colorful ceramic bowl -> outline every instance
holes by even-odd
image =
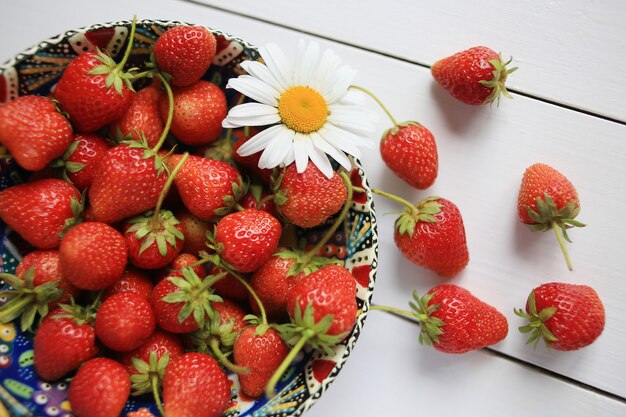
[[[356,342],[362,328],[373,292],[377,262],[377,241],[376,222],[372,199],[363,170],[358,161],[354,161],[355,168],[351,176],[354,184],[364,188],[367,192],[355,194],[354,203],[342,227],[326,246],[326,252],[345,261],[345,265],[357,279],[359,315],[351,333],[343,342],[335,347],[333,356],[319,351],[308,351],[302,354],[280,382],[278,395],[270,400],[264,397],[255,401],[239,395],[237,376],[231,374],[232,386],[232,400],[224,416],[300,416],[322,395],[338,374]],[[0,104],[25,94],[47,95],[52,91],[63,70],[77,54],[98,48],[107,50],[114,58],[124,51],[130,28],[129,20],[96,25],[76,30],[71,30],[49,39],[18,55],[0,68]],[[69,379],[50,383],[41,381],[35,373],[33,364],[32,335],[23,333],[13,324],[0,325],[0,398],[14,416],[71,416],[67,395]],[[256,48],[245,41],[216,30],[211,29],[218,39],[217,53],[213,65],[204,78],[224,88],[228,79],[242,74],[239,63],[245,60],[259,60],[259,54]],[[185,24],[175,21],[143,20],[138,23],[130,65],[141,64],[147,60],[151,46],[162,32],[171,27]],[[0,270],[12,274],[26,249],[19,238],[0,221]],[[0,160],[0,190],[19,182],[25,173],[10,160]],[[122,414],[145,407],[158,416],[152,397],[131,397]],[[299,231],[301,247],[315,243],[324,233],[327,227],[322,226],[314,229]],[[225,90],[230,108],[241,98],[235,90]]]

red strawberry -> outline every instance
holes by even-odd
[[[185,253],[181,253],[175,257],[168,267],[158,272],[157,277],[156,277],[159,282],[165,278],[169,276],[176,276],[183,277],[182,269],[190,266],[200,261],[196,256],[189,254]],[[203,278],[207,275],[206,270],[204,264],[198,264],[192,268],[198,277]]]
[[[170,275],[157,284],[153,290],[151,302],[158,325],[165,330],[175,333],[190,333],[203,326],[207,315],[210,317],[214,315],[211,303],[223,300],[218,296],[214,295],[211,287],[213,280],[211,276],[202,280],[190,268],[183,268],[181,277],[177,275]]]
[[[123,237],[119,232],[105,223],[87,222],[76,226],[68,232],[61,243],[59,252],[63,274],[76,287],[89,290],[98,290],[103,289],[113,284],[120,278],[126,267],[128,250]]]
[[[473,295],[467,290],[455,285],[446,284],[434,287],[421,299],[414,290],[413,296],[414,302],[410,303],[413,310],[412,314],[421,321],[420,343],[434,346],[437,350],[447,353],[463,353],[495,344],[504,339],[508,332],[508,324],[505,316],[493,307],[485,303]]]
[[[129,251],[130,261],[136,266],[145,269],[157,269],[168,265],[178,254],[182,249],[184,242],[183,228],[170,210],[159,210],[157,218],[151,210],[143,215],[128,220],[124,227],[124,235]]]
[[[207,250],[206,243],[206,232],[209,231],[209,224],[195,216],[186,210],[180,210],[176,213],[176,217],[179,221],[182,227],[182,231],[185,237],[184,243],[182,251],[189,254],[198,255],[200,251]]]
[[[154,56],[159,69],[171,75],[170,83],[175,86],[188,86],[199,80],[210,67],[216,52],[216,40],[214,35],[204,27],[196,26],[176,26],[165,31],[154,44]]]
[[[202,220],[211,220],[227,214],[232,206],[241,196],[241,188],[242,180],[237,170],[226,163],[191,155],[176,176],[174,182],[186,208],[193,214]],[[172,155],[167,160],[168,165],[172,168],[180,161],[181,155]]]
[[[440,60],[433,64],[431,71],[435,80],[455,98],[467,104],[478,105],[500,100],[500,93],[509,98],[511,97],[504,85],[509,74],[515,71],[517,66],[508,70],[506,66],[512,61],[503,62],[502,56],[489,48],[482,46],[477,46]]]
[[[213,265],[210,270],[210,275],[216,275],[222,273],[226,274],[223,278],[213,284],[213,288],[216,294],[226,298],[241,301],[247,300],[249,295],[247,290],[243,284],[231,274],[227,271],[217,266]]]
[[[158,104],[161,94],[158,83],[146,87],[135,94],[130,105],[124,114],[109,127],[109,131],[112,137],[123,138],[129,137],[133,140],[138,140],[145,139],[149,147],[154,147],[158,142],[164,130],[164,124],[159,111]]]
[[[534,231],[547,231],[553,229],[558,239],[569,269],[573,270],[562,237],[571,242],[566,230],[573,227],[585,227],[584,223],[574,220],[580,210],[580,204],[576,190],[570,181],[560,172],[545,164],[538,163],[527,168],[523,176],[518,199],[518,213],[519,219]]]
[[[98,350],[95,343],[96,338],[94,329],[92,325],[94,314],[77,307],[64,309],[58,308],[48,314],[36,331],[33,344],[34,354],[34,363],[37,374],[44,380],[51,381],[61,378],[97,354]]]
[[[13,186],[0,192],[0,218],[30,244],[40,249],[52,249],[59,246],[61,239],[61,233],[74,224],[81,211],[80,194],[76,188],[62,180],[56,179],[43,179],[37,181]]]
[[[119,356],[120,362],[125,368],[131,376],[140,373],[133,364],[132,358],[139,359],[147,364],[150,362],[150,356],[154,351],[157,360],[161,359],[167,352],[170,362],[181,356],[184,352],[183,346],[178,335],[166,332],[157,328],[147,340],[138,348],[130,352],[121,353]],[[150,388],[148,390],[144,392],[150,392]]]
[[[1,273],[0,278],[10,285],[13,289],[0,291],[0,297],[3,297],[9,301],[0,306],[0,323],[9,323],[21,315],[20,327],[22,331],[31,330],[38,314],[43,319],[51,309],[55,309],[60,302],[66,303],[73,296],[77,296],[79,290],[68,282],[61,273],[58,251],[33,251],[24,257],[17,267],[14,275]]]
[[[230,381],[215,360],[210,356],[205,354],[192,352],[185,354],[171,363],[166,371],[163,383],[163,396],[165,415],[174,417],[220,417],[227,406],[231,394]]]
[[[74,134],[72,142],[61,159],[58,160],[53,163],[53,167],[64,167],[63,175],[66,180],[75,185],[79,190],[84,190],[90,186],[99,164],[105,156],[110,146],[105,139],[98,135],[92,134]]]
[[[524,311],[520,309],[515,311],[517,315],[528,320],[529,324],[518,328],[523,333],[530,333],[529,344],[534,342],[535,348],[540,338],[544,341],[547,347],[562,351],[576,350],[589,345],[595,341],[603,331],[605,323],[605,313],[603,305],[597,293],[590,286],[564,283],[552,282],[540,286],[531,291]]]
[[[142,213],[155,207],[167,179],[167,175],[161,157],[142,147],[134,147],[123,144],[110,149],[96,171],[89,193],[89,199],[94,216],[99,222],[112,223]]]
[[[252,208],[268,212],[268,213],[277,218],[278,215],[275,203],[273,198],[274,196],[266,191],[264,191],[260,185],[251,185],[249,191],[243,197],[239,203],[243,208]]]
[[[233,348],[233,357],[236,365],[250,369],[248,373],[238,375],[241,386],[241,390],[247,395],[254,398],[260,397],[264,392],[264,390],[271,377],[278,368],[289,352],[289,349],[276,330],[267,327],[264,332],[257,331],[258,327],[252,326],[248,326],[239,333]]]
[[[213,303],[212,306],[215,312],[217,312],[220,318],[221,323],[224,324],[229,323],[232,319],[233,325],[233,331],[237,333],[241,330],[246,326],[246,322],[243,318],[246,316],[246,312],[242,309],[240,305],[234,302],[227,299],[223,299],[222,301]]]
[[[70,123],[58,110],[53,101],[45,97],[33,96],[21,96],[10,102],[0,106],[0,144],[5,146],[19,165],[28,170],[34,171],[41,170],[53,160],[63,154],[71,141],[72,135],[72,129]]]
[[[421,124],[414,122],[406,122],[395,126],[385,132],[380,143],[380,152],[383,160],[392,172],[412,186],[418,189],[426,189],[434,183],[438,173],[438,155],[435,140],[431,132]]]
[[[216,227],[214,238],[214,246],[223,261],[238,271],[243,273],[255,271],[268,260],[277,248],[282,231],[282,226],[278,220],[266,212],[254,209],[245,209],[245,210],[227,215],[219,221]]]
[[[119,280],[118,280],[111,286],[107,287],[102,296],[102,301],[115,294],[131,292],[136,294],[147,300],[150,300],[153,287],[152,281],[149,275],[142,271],[131,266],[125,270]]]
[[[279,212],[292,223],[303,228],[310,228],[319,225],[342,208],[346,200],[347,190],[341,177],[335,172],[330,180],[310,161],[303,173],[297,173],[295,164],[289,165],[285,170],[276,188],[276,202]]]
[[[266,312],[268,319],[275,322],[282,322],[287,316],[287,297],[290,289],[295,279],[295,276],[288,276],[289,271],[296,262],[294,258],[288,258],[275,254],[252,275],[250,284],[261,301]],[[257,304],[251,296],[250,299],[250,306],[255,313],[259,315],[259,309]]]
[[[469,256],[466,241],[464,225],[460,212],[454,203],[448,200],[437,197],[429,197],[413,205],[408,201],[379,190],[372,190],[376,193],[387,197],[399,202],[405,206],[405,212],[395,221],[394,239],[397,246],[406,258],[417,265],[427,268],[444,277],[451,277],[463,270],[469,261]]]
[[[173,118],[170,130],[180,142],[188,145],[197,146],[212,143],[218,139],[222,130],[222,120],[227,116],[227,103],[223,92],[217,85],[201,80],[187,87],[173,88],[174,100],[174,109]],[[168,108],[168,100],[166,96],[162,96],[160,103],[161,118],[167,120]]]
[[[73,378],[68,391],[68,398],[70,402],[73,414],[77,417],[108,417],[117,416],[122,412],[130,393],[130,378],[124,367],[114,360],[106,358],[95,358],[84,364]]]
[[[134,293],[127,292],[113,295],[103,302],[98,310],[95,325],[96,335],[103,344],[113,350],[121,352],[131,351],[142,345],[153,332],[155,327],[155,318],[149,301]]]

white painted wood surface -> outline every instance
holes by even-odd
[[[504,312],[510,320],[510,336],[495,349],[512,356],[621,397],[626,397],[626,364],[623,347],[626,342],[626,293],[620,263],[625,246],[621,237],[626,231],[620,215],[626,211],[626,198],[622,193],[625,183],[626,126],[519,96],[496,107],[470,107],[457,102],[435,86],[426,68],[321,39],[324,47],[332,47],[349,64],[359,70],[358,83],[377,92],[399,120],[418,119],[436,135],[440,154],[440,175],[435,185],[424,193],[411,189],[387,171],[376,150],[367,152],[363,159],[371,184],[415,201],[433,193],[450,199],[459,205],[465,219],[471,259],[468,269],[451,281],[465,287]],[[626,404],[486,352],[451,357],[421,348],[416,342],[417,327],[376,311],[368,320],[361,341],[331,390],[307,416],[350,415],[374,416],[410,414],[438,412],[442,400],[450,405],[443,415],[454,415],[454,410],[489,415],[534,415],[609,416],[626,414]],[[63,10],[55,3],[43,1],[15,2],[3,8],[0,30],[0,61],[42,40],[65,30],[102,21],[128,19],[134,12],[141,17],[176,19],[218,28],[259,44],[275,41],[287,49],[294,47],[301,33],[184,1],[158,0],[129,4],[120,0],[87,4],[74,0],[63,2]],[[530,288],[551,280],[586,283],[597,289],[607,308],[607,328],[596,344],[577,352],[559,353],[528,349],[515,329],[520,323],[511,310],[523,305]],[[547,162],[567,175],[578,188],[582,204],[580,219],[590,226],[570,233],[575,243],[569,246],[575,271],[567,272],[553,235],[532,234],[517,222],[515,209],[516,195],[524,168],[537,161]],[[383,215],[398,207],[377,197],[381,256],[374,302],[404,307],[415,287],[422,293],[442,280],[406,262],[394,246],[392,237],[393,215]],[[501,44],[518,43],[539,49],[537,57],[550,52],[533,38],[510,32],[499,35]],[[575,107],[599,109],[591,97],[583,94],[572,98]],[[617,60],[622,39],[608,39],[603,51]],[[238,11],[265,16],[250,3],[233,2]],[[626,91],[626,81],[615,71],[613,91]],[[325,24],[334,29],[333,21],[311,14],[311,24]],[[623,102],[611,105],[607,114],[624,112]],[[571,26],[573,33],[587,33],[589,25]],[[340,4],[321,7],[330,17]],[[383,131],[388,123],[382,112],[378,130]],[[468,40],[472,35],[468,28],[457,28]],[[454,19],[452,11],[440,14],[439,19]],[[567,74],[566,84],[578,81],[573,74]],[[388,45],[380,50],[391,53],[396,45]],[[552,94],[546,85],[537,95]],[[411,48],[411,41],[403,41],[401,48]],[[447,389],[454,388],[452,400],[447,395]],[[542,62],[525,62],[530,68]],[[500,19],[516,20],[505,14]],[[396,9],[397,16],[407,16]]]
[[[510,87],[541,97],[593,111],[626,121],[626,75],[622,69],[626,64],[626,2],[619,0],[592,1],[586,0],[455,1],[399,0],[384,2],[377,0],[322,0],[318,1],[296,0],[287,1],[275,0],[199,0],[200,2],[231,10],[289,27],[423,64],[430,65],[439,59],[475,45],[487,45],[503,53],[505,57],[512,56],[521,69],[508,80]]]

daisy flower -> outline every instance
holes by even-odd
[[[303,172],[310,159],[329,179],[334,174],[328,155],[349,171],[351,165],[348,155],[360,158],[360,146],[373,147],[373,142],[366,137],[374,131],[374,118],[355,98],[355,92],[348,90],[357,72],[342,63],[332,50],[321,51],[317,43],[300,41],[298,53],[295,60],[291,60],[273,43],[259,49],[264,62],[244,61],[240,65],[248,74],[230,79],[227,85],[255,101],[238,105],[231,109],[222,124],[224,128],[234,128],[248,126],[270,126],[249,140],[237,150],[240,156],[247,156],[263,151],[259,161],[259,168],[271,168],[289,165],[295,161],[298,172]]]

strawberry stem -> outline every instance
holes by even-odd
[[[570,258],[569,257],[565,244],[564,240],[560,232],[559,231],[559,227],[556,222],[552,222],[552,227],[555,233],[563,254],[568,268],[571,272],[573,270]]]
[[[412,214],[416,215],[419,213],[418,212],[414,204],[410,203],[409,201],[402,198],[398,196],[391,194],[379,189],[372,189],[371,191],[376,194],[383,196],[399,203],[403,205],[408,209],[410,210]]]
[[[359,90],[363,92],[368,95],[377,102],[378,106],[379,105],[389,118],[394,126],[398,126],[398,123],[386,107],[377,96],[370,91],[362,87],[354,85],[351,85],[350,88]]]
[[[234,277],[243,285],[253,298],[258,305],[262,324],[268,325],[268,323],[265,309],[261,301],[258,296],[254,290],[245,279],[244,279],[235,271],[228,269],[228,272]]]
[[[157,229],[161,227],[159,220],[159,214],[161,210],[161,207],[170,189],[174,179],[177,174],[189,156],[189,153],[184,153],[180,160],[168,177],[159,196],[154,212],[153,216],[150,223],[152,227]]]
[[[163,144],[169,132],[173,118],[174,106],[174,100],[173,93],[171,87],[166,79],[162,74],[157,72],[156,75],[161,81],[166,91],[168,98],[168,115],[163,131],[159,140],[152,150],[152,152],[156,154]]]
[[[284,373],[290,365],[296,356],[303,348],[310,338],[314,336],[314,332],[311,330],[306,330],[301,337],[288,354],[269,380],[267,385],[265,389],[265,393],[268,398],[272,398],[276,396],[275,388],[278,382]]]
[[[165,416],[165,414],[160,397],[159,390],[159,378],[158,374],[152,374],[150,379],[151,379],[152,390],[155,402],[158,409],[162,416]]]
[[[216,338],[212,338],[210,341],[210,346],[212,353],[216,356],[220,363],[233,372],[239,374],[247,374],[251,371],[247,368],[236,365],[229,360],[226,356],[220,349],[220,341]]]
[[[415,320],[415,315],[410,311],[397,308],[393,307],[377,305],[372,305],[371,307],[370,305],[370,310],[376,310],[389,312],[409,317]]]
[[[327,231],[320,241],[302,257],[302,264],[307,265],[319,251],[328,241],[334,234],[338,228],[343,222],[352,204],[353,196],[353,190],[350,178],[345,171],[341,171],[340,175],[347,190],[346,200],[341,212],[332,225]]]
[[[135,15],[132,20],[130,33],[128,43],[126,48],[125,53],[121,61],[116,65],[116,70],[121,71],[125,65],[129,57],[132,50],[136,29],[137,16]]]

